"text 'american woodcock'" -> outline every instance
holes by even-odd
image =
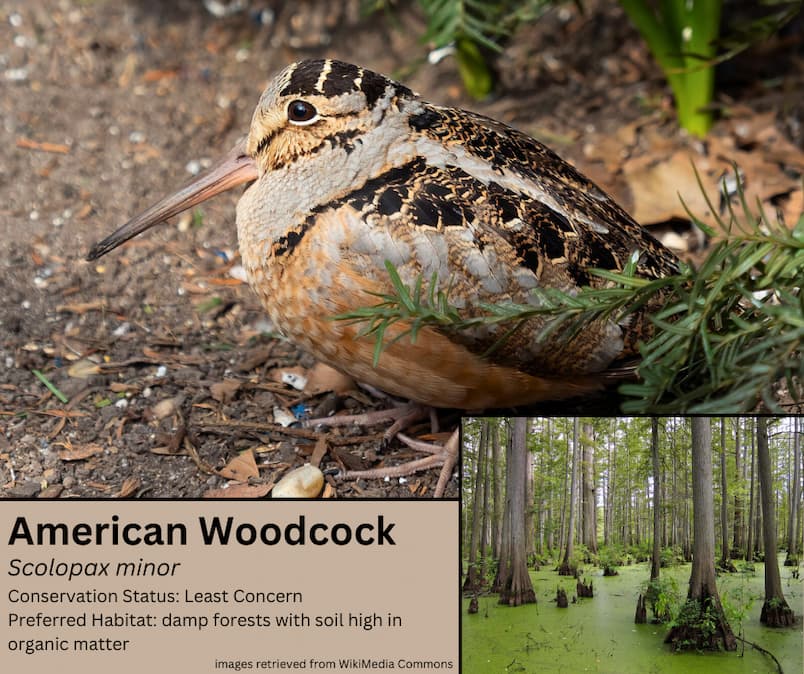
[[[351,64],[323,58],[291,64],[272,81],[259,100],[248,135],[223,160],[186,187],[149,208],[90,250],[92,260],[155,224],[239,183],[250,182],[236,208],[240,252],[248,280],[276,326],[290,339],[322,361],[387,392],[430,406],[472,409],[515,406],[579,395],[600,388],[604,371],[636,353],[636,342],[648,332],[646,317],[632,314],[627,323],[595,322],[570,341],[558,334],[540,340],[545,318],[531,318],[498,347],[487,353],[510,326],[477,326],[455,333],[426,326],[414,339],[392,340],[409,326],[398,322],[384,335],[387,344],[375,366],[373,336],[358,336],[361,326],[331,318],[376,303],[373,293],[392,293],[386,262],[393,263],[406,285],[435,278],[452,306],[468,317],[481,313],[480,303],[535,303],[532,288],[555,287],[567,291],[604,282],[588,273],[590,268],[621,270],[635,250],[640,252],[637,274],[650,279],[676,271],[676,259],[598,187],[541,143],[506,125],[475,113],[428,103],[398,82]]]

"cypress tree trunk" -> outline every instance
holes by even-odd
[[[720,514],[721,524],[721,557],[718,565],[720,569],[729,572],[736,572],[737,570],[731,562],[729,558],[728,513],[728,496],[726,462],[726,422],[724,417],[721,417],[720,422],[721,451],[720,458],[721,504]]]
[[[799,544],[798,513],[800,497],[800,467],[801,447],[799,427],[800,418],[796,417],[793,419],[794,425],[793,475],[790,493],[790,508],[788,525],[786,566],[799,565]]]
[[[579,434],[579,421],[577,417],[573,421],[573,445],[572,458],[570,470],[571,474],[569,513],[568,520],[566,538],[566,543],[563,560],[558,570],[558,574],[568,576],[575,574],[576,569],[572,564],[572,558],[574,550],[575,519],[576,485],[576,474]]]
[[[653,475],[653,543],[650,580],[658,579],[660,574],[660,566],[661,544],[659,532],[661,528],[661,476],[658,446],[658,419],[654,416],[651,420],[651,451]]]
[[[777,555],[775,508],[767,430],[767,421],[765,417],[758,417],[756,421],[756,441],[761,498],[765,560],[765,598],[761,612],[760,622],[770,627],[788,626],[794,624],[794,615],[783,595]]]
[[[468,569],[463,586],[463,591],[473,594],[480,590],[482,578],[478,572],[481,535],[483,521],[482,512],[482,494],[483,474],[485,470],[485,456],[487,449],[489,430],[489,420],[482,420],[481,425],[480,438],[477,453],[477,463],[475,477],[472,510],[472,516],[469,545]]]
[[[499,433],[499,419],[491,427],[493,486],[493,499],[492,522],[493,529],[492,536],[492,558],[499,559],[502,536],[501,517],[503,504],[502,503],[502,488],[500,450]]]
[[[594,477],[594,457],[593,428],[590,423],[585,423],[583,429],[583,538],[583,542],[592,554],[597,554],[597,519],[596,488]]]
[[[509,539],[507,546],[510,553],[505,568],[501,568],[501,574],[499,588],[499,603],[514,606],[536,602],[536,596],[529,576],[527,562],[526,519],[526,488],[527,478],[526,474],[528,462],[526,445],[527,419],[522,417],[514,417],[506,475],[507,498],[506,503],[507,520],[509,524]]]
[[[692,417],[693,538],[694,553],[687,600],[666,639],[678,649],[736,650],[736,640],[725,617],[717,590],[714,560],[715,541],[714,524],[714,506],[712,488],[711,419],[704,417]]]
[[[741,554],[743,547],[743,525],[742,510],[743,506],[740,491],[736,490],[734,497],[734,528],[732,548],[732,556],[736,557]],[[735,453],[736,481],[738,485],[744,484],[744,476],[741,468],[740,420],[738,418],[734,420],[735,442]]]

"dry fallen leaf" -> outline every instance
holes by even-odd
[[[141,482],[139,478],[134,477],[130,477],[125,479],[119,491],[116,495],[117,498],[126,498],[137,492],[141,486]]]
[[[225,379],[221,382],[210,385],[210,393],[214,399],[224,404],[230,402],[241,386],[242,382],[232,379]]]
[[[240,482],[246,482],[250,477],[259,477],[259,471],[257,467],[253,450],[250,449],[242,452],[229,461],[225,467],[221,469],[219,473],[222,477]]]
[[[82,460],[103,452],[104,451],[104,447],[96,443],[89,443],[81,446],[68,445],[64,450],[59,450],[58,454],[60,459],[63,461],[69,461]]]
[[[260,498],[267,495],[273,486],[273,482],[268,484],[260,485],[237,484],[226,488],[217,488],[206,491],[203,495],[204,498]]]
[[[101,369],[100,365],[87,359],[83,359],[74,363],[68,368],[67,373],[70,377],[84,379],[97,374],[100,373]]]

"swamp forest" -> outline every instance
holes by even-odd
[[[462,667],[464,672],[598,672],[603,673],[802,672],[802,486],[801,417],[522,417],[468,418],[463,421],[462,534]]]

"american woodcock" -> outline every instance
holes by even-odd
[[[649,330],[646,317],[632,314],[628,323],[594,322],[572,341],[558,334],[542,339],[545,318],[530,318],[495,350],[487,351],[510,327],[481,325],[457,332],[425,327],[412,339],[393,339],[409,326],[398,322],[385,333],[386,347],[374,365],[374,337],[359,336],[361,326],[331,318],[377,302],[373,295],[393,292],[386,261],[393,264],[406,284],[433,279],[465,318],[480,314],[480,303],[536,303],[532,289],[552,286],[570,292],[582,286],[603,284],[588,269],[621,270],[632,254],[639,250],[638,275],[649,278],[675,272],[676,260],[603,191],[544,145],[507,125],[475,113],[428,103],[402,84],[354,65],[324,58],[291,64],[275,77],[259,99],[248,135],[219,163],[178,192],[157,203],[91,249],[89,259],[96,258],[153,225],[237,184],[251,182],[237,205],[237,230],[242,260],[249,282],[279,330],[320,360],[382,390],[429,406],[474,409],[516,406],[577,396],[600,388],[606,370],[636,353],[636,343]]]

